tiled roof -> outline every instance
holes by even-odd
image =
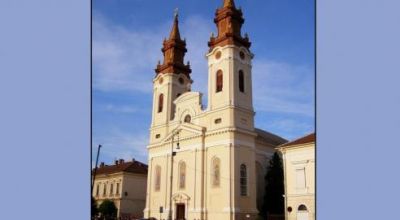
[[[147,165],[135,160],[129,162],[125,162],[122,160],[118,160],[112,165],[104,165],[104,163],[103,163],[97,168],[96,175],[103,174],[111,174],[121,172],[125,172],[139,174],[147,174],[148,169]]]
[[[284,144],[278,147],[284,147],[296,145],[310,143],[315,142],[316,137],[315,132],[310,134],[309,134],[300,138],[294,140]]]
[[[255,131],[257,134],[257,138],[262,140],[266,142],[274,145],[278,145],[283,144],[287,142],[287,140],[279,136],[274,134],[267,131],[256,128],[255,127]]]

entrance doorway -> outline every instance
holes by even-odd
[[[185,205],[183,204],[177,204],[176,207],[176,220],[185,220]]]

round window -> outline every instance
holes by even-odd
[[[240,51],[239,55],[242,60],[245,59],[245,55],[243,51]]]
[[[217,59],[220,59],[221,55],[221,52],[219,50],[215,55],[216,60]]]
[[[184,83],[184,79],[182,77],[178,79],[179,82],[182,86]]]
[[[190,115],[186,115],[184,119],[184,122],[189,123],[191,122],[191,116]]]

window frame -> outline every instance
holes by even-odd
[[[215,83],[216,87],[216,93],[222,92],[223,90],[223,72],[222,70],[218,70],[216,73],[216,85]]]
[[[238,75],[239,73],[238,80],[239,86],[238,84],[239,90],[240,92],[245,93],[245,78],[243,70],[239,70]]]
[[[240,189],[240,195],[243,196],[248,196],[248,178],[247,165],[243,163],[240,166],[239,173],[240,171],[240,185],[239,183]]]
[[[164,101],[164,95],[162,92],[160,95],[159,93],[158,100],[158,111],[156,112],[161,113],[163,111]]]
[[[181,189],[181,190],[186,188],[186,174],[187,176],[186,169],[186,163],[183,161],[182,160],[179,164],[179,173],[178,184],[178,188]],[[182,178],[183,176],[183,180]]]

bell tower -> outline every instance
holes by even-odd
[[[191,70],[189,62],[185,65],[184,60],[185,53],[187,52],[186,45],[186,41],[181,39],[179,29],[178,14],[176,9],[174,17],[173,25],[168,39],[164,39],[162,50],[164,58],[162,64],[160,60],[155,70],[156,75],[153,81],[153,105],[152,122],[151,126],[154,127],[166,125],[173,119],[175,108],[173,101],[182,94],[191,90],[191,85],[192,81],[190,76]]]
[[[253,55],[249,49],[251,45],[247,34],[243,37],[241,32],[241,28],[244,22],[243,14],[241,9],[237,9],[233,0],[224,0],[223,6],[216,10],[214,22],[217,27],[217,37],[212,34],[208,43],[209,51],[207,55],[209,72],[208,79],[208,106],[209,110],[215,110],[228,107],[236,109],[242,110],[243,114],[247,114],[244,119],[252,130],[253,120],[252,83],[252,61]]]

